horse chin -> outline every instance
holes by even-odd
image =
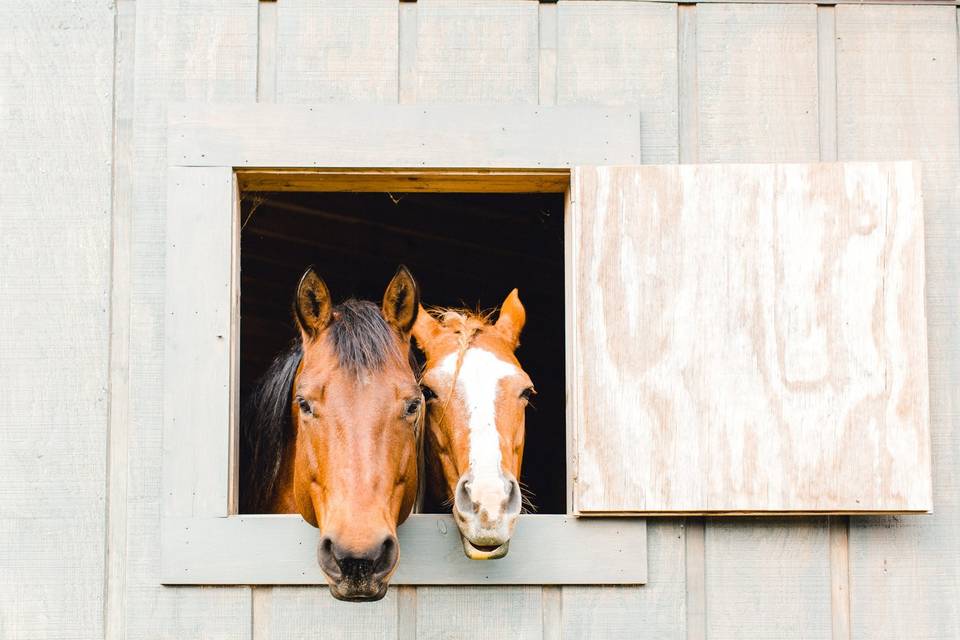
[[[334,585],[329,585],[329,589],[332,596],[338,600],[348,602],[372,602],[380,600],[386,595],[388,588],[388,584],[383,582],[376,591],[351,591],[346,593],[342,592]]]
[[[472,560],[493,560],[502,558],[507,555],[509,547],[509,540],[497,546],[487,546],[475,545],[469,541],[466,537],[461,535],[465,555]]]

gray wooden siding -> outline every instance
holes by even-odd
[[[960,105],[958,101],[958,7],[747,4],[564,0],[553,6],[522,0],[500,2],[295,0],[124,0],[69,3],[43,0],[4,4],[0,12],[0,122],[5,152],[0,159],[0,381],[0,638],[299,638],[303,637],[666,638],[955,638],[960,636],[960,264]],[[252,102],[514,103],[636,105],[641,117],[644,162],[702,162],[918,159],[924,161],[935,514],[931,516],[779,519],[657,519],[648,523],[649,583],[641,587],[402,587],[374,606],[345,605],[315,587],[170,588],[158,585],[163,325],[166,110],[173,100]]]
[[[0,12],[0,204],[0,638],[48,638],[96,637],[103,634],[103,585],[105,550],[109,338],[114,14],[106,2],[86,7],[67,6],[57,0],[7,4]]]

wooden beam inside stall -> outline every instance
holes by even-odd
[[[238,169],[236,173],[241,191],[340,192],[393,192],[490,193],[564,193],[569,183],[570,170],[506,170],[474,169],[468,170],[412,169],[288,169],[264,168],[260,169]]]

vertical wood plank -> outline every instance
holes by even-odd
[[[679,162],[686,164],[697,163],[699,156],[699,96],[697,58],[697,5],[683,5],[678,8],[678,70],[679,145]]]
[[[251,588],[251,597],[252,601],[251,612],[251,640],[270,640],[272,637],[272,611],[273,587],[264,587],[259,586]]]
[[[829,516],[828,522],[831,580],[831,602],[832,636],[833,640],[846,640],[850,638],[849,559],[849,526],[850,518],[846,516]]]
[[[403,586],[397,588],[397,609],[398,619],[397,640],[416,640],[418,636],[417,633],[417,588],[412,586]]]
[[[819,145],[817,15],[813,6],[733,5],[698,5],[696,9],[698,140],[696,162],[745,162],[808,161],[818,159]],[[713,536],[713,528],[725,525],[708,520],[705,531],[706,576],[713,574],[715,561],[723,552],[739,558],[752,556],[757,539],[763,535],[775,535],[784,542],[784,550],[767,555],[772,573],[787,564],[795,551],[812,558],[819,554],[828,557],[822,519],[784,522],[758,531],[754,522],[738,520],[727,524],[722,536]],[[706,636],[720,635],[709,612],[723,611],[738,588],[760,589],[758,585],[735,583],[739,586],[713,589],[714,580],[706,590]],[[804,611],[821,611],[825,592],[800,592],[794,615]],[[734,632],[730,637],[750,637],[753,618],[748,616],[739,634]],[[787,536],[795,522],[803,527]],[[720,549],[709,548],[716,542],[723,542]],[[789,625],[786,615],[778,619]]]
[[[539,105],[553,105],[557,103],[558,35],[558,12],[557,5],[541,3],[538,7],[539,11],[539,68],[538,77],[539,81],[538,100]]]
[[[838,154],[840,159],[909,158],[923,160],[923,184],[926,215],[927,299],[931,427],[933,445],[934,515],[915,518],[852,518],[850,526],[851,638],[954,638],[960,636],[960,323],[960,239],[957,234],[957,213],[960,208],[960,132],[958,96],[957,9],[949,7],[915,6],[844,6],[836,8],[838,103]]]
[[[0,159],[0,383],[0,638],[99,638],[104,632],[105,539],[109,402],[112,132],[115,15],[111,4],[82,5],[42,0],[31,3],[5,3],[0,30],[0,131],[4,151]]]
[[[107,570],[105,578],[105,639],[122,640],[127,613],[125,599],[127,563],[126,540],[127,536],[129,387],[131,267],[131,230],[133,202],[133,156],[135,5],[134,0],[123,0],[116,4],[114,87],[113,192],[112,237],[110,383],[110,431],[108,445],[108,497]]]
[[[417,88],[417,36],[417,4],[413,2],[404,2],[399,5],[399,27],[399,50],[398,54],[399,76],[399,104],[416,104]]]
[[[417,636],[423,640],[443,640],[454,637],[460,640],[542,640],[542,587],[419,587],[417,595]]]
[[[572,0],[558,4],[558,45],[557,104],[636,105],[639,110],[644,163],[672,163],[678,161],[678,73],[677,6],[670,4]]]
[[[419,8],[416,4],[401,4],[393,0],[281,0],[278,4],[278,80],[277,103],[324,103],[328,102],[389,103],[412,101],[417,95],[410,76],[415,67],[417,15]],[[361,606],[335,601],[324,586],[311,587],[274,587],[269,589],[270,614],[264,619],[263,610],[254,610],[254,628],[265,638],[276,640],[287,638],[345,638],[396,637],[400,631],[397,588],[392,588],[383,600],[374,604]]]
[[[696,163],[699,158],[699,97],[697,54],[697,5],[685,5],[678,7],[678,117],[679,124],[678,139],[679,162],[685,164]],[[705,527],[704,518],[688,518],[683,521],[685,603],[686,640],[705,640],[706,636]]]
[[[507,103],[537,104],[538,96],[538,73],[539,59],[538,36],[538,4],[527,0],[500,0],[494,3],[483,0],[419,0],[418,4],[417,85],[417,102],[421,104],[440,103],[500,104]]]
[[[827,529],[823,518],[781,520],[771,519],[746,521],[728,520],[711,521],[706,530],[706,546],[707,638],[746,638],[763,640],[831,638],[830,572]]]
[[[162,487],[162,513],[166,516],[227,516],[230,491],[230,429],[233,403],[217,399],[229,398],[227,391],[233,388],[230,353],[237,337],[233,327],[233,266],[230,259],[234,242],[233,173],[231,167],[169,167],[167,173],[169,182],[167,220],[165,233],[166,253],[165,277],[167,282],[164,336],[164,443],[194,443],[179,450],[168,449],[164,453]],[[213,266],[208,264],[211,255],[228,258]],[[207,402],[186,402],[189,397],[207,398]],[[195,348],[198,342],[204,343],[204,349]]]
[[[835,161],[837,157],[837,85],[835,8],[831,6],[818,6],[817,12],[818,94],[818,116],[819,152],[821,161]]]
[[[421,0],[417,3],[416,100],[419,104],[442,103],[498,104],[509,103],[537,104],[540,92],[539,12],[537,3],[523,0],[505,0],[493,3],[482,0]],[[541,589],[536,587],[487,588],[481,587],[422,587],[417,589],[416,621],[418,638],[542,638]]]
[[[684,552],[684,528],[681,520],[671,519],[648,520],[647,532],[649,567],[647,584],[641,587],[563,587],[562,612],[563,638],[594,638],[631,640],[637,638],[686,639],[686,614]]]
[[[169,589],[159,585],[159,526],[161,495],[162,390],[159,386],[163,364],[164,342],[163,332],[166,195],[166,114],[170,101],[252,102],[256,99],[257,73],[258,9],[256,0],[145,0],[136,2],[134,145],[134,206],[132,228],[132,256],[129,457],[126,604],[128,613],[123,638],[139,639],[202,637],[235,639],[250,637],[251,594],[247,587]]]
[[[704,518],[686,518],[684,529],[685,536],[686,596],[686,606],[687,640],[703,640],[707,637],[706,632],[706,548],[705,536],[706,524]]]
[[[312,588],[278,586],[273,588],[270,598],[269,631],[264,637],[270,640],[298,640],[305,638],[320,640],[366,640],[372,638],[396,638],[398,634],[397,598],[397,587],[391,587],[385,597],[377,602],[360,605],[334,599],[324,585]]]
[[[815,5],[699,4],[697,10],[700,162],[786,162],[815,161],[819,155],[817,102],[817,14]]]
[[[277,87],[277,50],[278,30],[277,3],[273,2],[259,1],[258,6],[259,25],[258,30],[257,86],[257,102],[271,103],[276,101]]]
[[[562,606],[563,588],[559,586],[542,586],[541,602],[542,624],[542,634],[543,640],[561,640],[563,636]]]
[[[678,162],[679,103],[677,7],[667,4],[599,1],[566,1],[557,5],[557,42],[556,99],[558,104],[636,105],[640,118],[643,162]],[[677,520],[648,521],[649,583],[642,587],[561,587],[561,632],[563,638],[634,638],[639,637],[684,638],[685,614],[684,528]],[[573,260],[568,246],[567,261]],[[572,325],[568,325],[568,335],[572,335]],[[573,283],[567,282],[568,294]]]
[[[835,7],[830,6],[817,6],[818,30],[818,83],[819,145],[821,161],[837,161],[837,89]],[[831,616],[833,640],[848,640],[850,635],[849,564],[849,516],[831,516],[827,518],[830,556],[831,582]]]
[[[278,5],[278,72],[277,85],[278,101],[289,103],[318,103],[339,102],[396,103],[398,94],[398,3],[394,0],[282,0]]]

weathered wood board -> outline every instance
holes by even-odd
[[[215,105],[181,104],[171,108],[170,123],[169,164],[183,166],[402,168],[425,167],[458,168],[564,168],[576,163],[607,164],[640,163],[640,121],[632,109],[612,107],[543,107],[516,105],[456,106],[369,105],[365,104],[307,106],[279,104],[239,105],[233,104]]]
[[[416,638],[427,640],[487,640],[494,638],[525,640],[539,640],[545,637],[544,630],[543,595],[544,589],[532,586],[513,586],[493,589],[481,587],[422,587],[416,589]]]
[[[163,516],[224,516],[228,515],[230,431],[233,377],[231,355],[235,349],[234,313],[235,287],[234,266],[231,260],[239,223],[234,207],[234,177],[230,167],[168,168],[166,243],[166,269],[163,410],[164,421]],[[210,256],[224,256],[219,260],[210,260]]]
[[[572,181],[572,289],[568,303],[579,320],[573,338],[573,418],[578,459],[575,502],[577,512],[709,513],[922,512],[931,508],[922,204],[918,164],[900,162],[871,164],[666,166],[574,169]]]
[[[416,80],[416,100],[418,104],[536,104],[538,99],[538,12],[536,4],[525,0],[500,0],[494,3],[483,0],[422,0],[417,3],[415,74]]]
[[[783,162],[816,161],[819,153],[818,136],[817,9],[812,5],[769,5],[713,4],[696,7],[696,44],[699,162]]]
[[[396,103],[398,89],[397,66],[398,3],[393,0],[330,0],[320,3],[310,0],[285,0],[277,4],[277,98],[280,102],[313,104],[339,102]]]
[[[831,638],[831,596],[830,555],[825,552],[829,533],[824,517],[811,518],[767,518],[711,519],[705,529],[706,570],[705,574],[707,637],[767,640],[804,640],[814,638]]]
[[[193,638],[242,640],[250,636],[251,597],[249,588],[197,589],[169,589],[160,584],[160,525],[163,500],[161,477],[163,410],[165,251],[167,176],[166,171],[167,109],[176,100],[249,103],[256,98],[258,23],[256,0],[137,0],[135,9],[136,23],[133,135],[134,154],[131,258],[128,457],[125,465],[111,468],[111,474],[126,474],[129,485],[125,498],[126,538],[123,548],[127,566],[122,595],[111,605],[124,611],[112,630],[114,638],[127,640],[167,638]]]
[[[52,639],[103,637],[104,599],[106,496],[110,313],[112,130],[114,39],[114,8],[108,3],[82,5],[40,0],[27,3],[4,3],[0,10],[0,179],[0,401],[0,639]]]
[[[509,555],[497,561],[482,562],[467,560],[453,516],[436,514],[413,514],[398,530],[402,560],[390,583],[394,585],[643,584],[647,578],[646,521],[634,518],[594,519],[555,515],[523,515],[511,542]],[[327,584],[315,559],[319,531],[296,516],[243,515],[226,518],[165,518],[162,581],[168,584]]]
[[[960,638],[960,321],[960,256],[958,216],[960,209],[960,128],[958,102],[958,12],[954,7],[861,7],[836,7],[838,154],[840,160],[861,160],[885,157],[915,158],[923,162],[923,187],[925,216],[931,436],[933,444],[934,515],[923,518],[851,518],[849,542],[850,638],[866,640],[910,638]]]
[[[556,103],[562,105],[604,105],[636,108],[640,118],[644,162],[669,163],[678,161],[678,85],[677,6],[668,4],[595,0],[567,0],[557,4],[556,31],[557,46]]]
[[[647,530],[649,555],[647,580],[643,586],[565,586],[561,588],[562,598],[560,615],[564,638],[592,638],[633,640],[638,637],[683,640],[697,636],[687,634],[686,564],[691,560],[685,556],[684,539],[687,530],[682,519],[653,519],[647,521]]]

